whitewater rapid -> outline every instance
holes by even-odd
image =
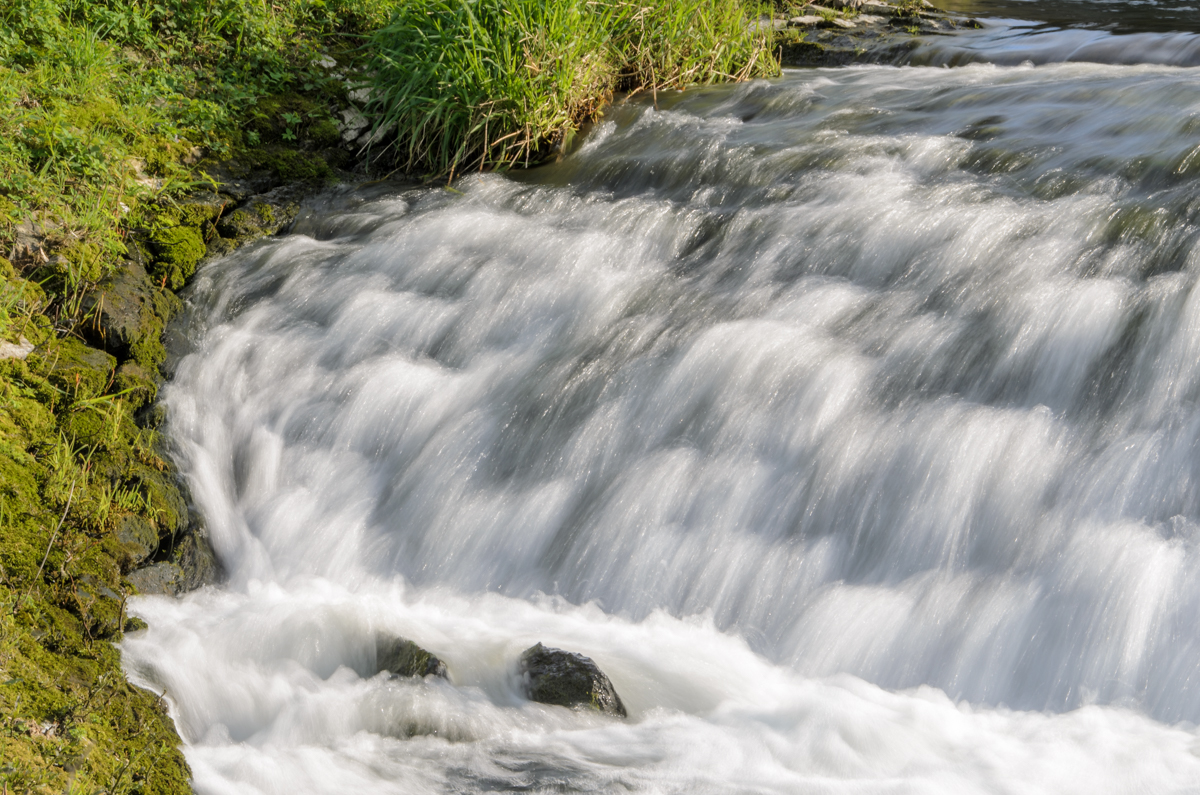
[[[781,80],[688,92],[618,107],[569,158],[523,175],[472,175],[450,189],[341,190],[308,208],[291,233],[206,265],[197,276],[182,336],[192,341],[164,395],[176,454],[228,577],[188,596],[131,601],[151,627],[122,644],[129,675],[168,697],[200,793],[644,792],[648,793],[1195,792],[1200,774],[1200,291],[1200,70],[1168,66],[1077,63],[956,68],[867,67],[789,72]],[[536,641],[591,655],[611,677],[631,716],[623,721],[526,702],[513,676],[517,655]],[[450,681],[397,681],[374,675],[374,636],[384,631],[413,639],[447,662]]]

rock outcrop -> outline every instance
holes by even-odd
[[[381,672],[386,671],[397,677],[418,677],[433,676],[447,679],[447,670],[444,662],[412,641],[394,636],[382,636],[376,639],[376,651],[377,669]]]
[[[623,718],[627,716],[626,709],[611,682],[592,659],[582,655],[544,646],[540,642],[522,653],[519,664],[519,670],[527,697],[532,701],[574,708],[591,708],[606,714]]]

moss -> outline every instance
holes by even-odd
[[[155,504],[166,505],[177,524],[183,500],[169,479],[144,461],[154,460],[120,400],[87,401],[82,395],[105,390],[113,358],[71,339],[55,341],[27,361],[0,362],[0,564],[4,576],[0,586],[0,785],[12,792],[39,791],[187,793],[189,774],[170,720],[156,695],[128,685],[121,672],[119,655],[111,643],[129,625],[123,612],[121,542],[117,532],[118,518],[137,516],[157,535],[148,500],[135,501],[134,510],[115,515],[112,482],[142,484],[140,468],[149,469]],[[63,428],[97,440],[82,467],[58,434]]]
[[[143,495],[147,508],[146,513],[160,530],[161,534],[177,534],[186,528],[188,516],[187,505],[170,475],[145,464],[138,463],[133,467],[129,480]]]
[[[34,371],[46,376],[49,383],[63,395],[75,400],[86,399],[102,394],[111,381],[116,364],[115,358],[105,352],[94,349],[73,338],[65,338],[51,341],[31,354],[26,361]]]
[[[153,400],[157,395],[158,387],[156,381],[141,364],[136,361],[123,363],[117,370],[114,386],[117,392],[123,393],[132,410],[136,410]],[[157,364],[159,354],[166,356],[160,339],[155,339],[158,347],[152,351],[148,345],[141,352]],[[135,360],[138,353],[135,349]]]
[[[154,230],[148,238],[156,259],[151,274],[162,279],[173,289],[180,289],[194,272],[197,265],[206,253],[206,248],[202,237],[197,229],[184,226],[175,226]]]
[[[334,175],[328,163],[318,154],[289,149],[277,149],[266,150],[256,153],[255,160],[258,164],[272,170],[285,182],[325,182],[332,179]]]
[[[259,99],[252,113],[248,129],[257,134],[262,142],[276,142],[299,139],[309,127],[311,120],[327,113],[325,109],[312,99],[295,93],[289,93],[270,96]]]
[[[314,144],[320,147],[336,146],[340,142],[341,133],[336,122],[327,116],[312,122],[307,131],[307,137]]]

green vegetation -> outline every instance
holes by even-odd
[[[561,143],[618,90],[658,90],[777,73],[768,34],[751,28],[759,8],[734,0],[656,0],[640,3],[623,0],[413,0],[400,6],[393,19],[373,35],[370,69],[374,74],[372,105],[379,129],[396,132],[388,144],[403,167],[447,175],[469,168],[488,168],[536,162],[556,143]]]
[[[131,792],[162,793],[186,791],[188,774],[173,727],[157,695],[130,686],[124,679],[116,649],[110,644],[131,626],[125,614],[122,575],[188,522],[157,451],[154,432],[137,427],[131,414],[149,398],[151,391],[131,389],[121,396],[111,394],[116,364],[114,357],[71,338],[56,339],[44,316],[28,313],[15,322],[22,333],[41,341],[41,348],[25,360],[0,360],[0,783],[10,792]],[[139,541],[131,526],[150,538]]]
[[[0,0],[0,792],[186,793],[190,775],[160,698],[126,683],[113,642],[143,626],[124,611],[140,566],[153,562],[181,573],[181,555],[203,556],[189,530],[188,506],[158,445],[154,401],[166,355],[161,333],[182,302],[172,292],[186,284],[203,257],[278,230],[296,212],[295,184],[325,185],[343,168],[369,166],[344,146],[338,121],[370,74],[377,136],[368,155],[382,170],[398,165],[425,176],[538,161],[617,91],[651,90],[774,73],[767,33],[751,33],[755,7],[738,0],[547,0]],[[264,174],[284,192],[268,200],[215,192],[216,183]]]

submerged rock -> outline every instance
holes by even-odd
[[[527,698],[541,703],[571,707],[588,707],[610,715],[626,717],[627,711],[611,682],[590,657],[544,646],[540,642],[522,653],[519,666]]]
[[[387,671],[395,676],[406,677],[422,677],[430,675],[447,679],[447,668],[442,660],[409,640],[393,636],[383,636],[376,639],[377,668],[380,672]]]

